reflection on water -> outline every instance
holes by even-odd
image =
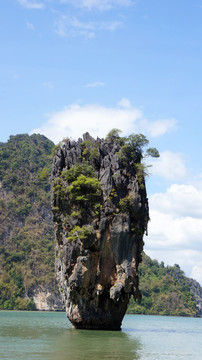
[[[55,359],[62,360],[127,360],[134,360],[139,359],[138,351],[140,344],[137,338],[132,339],[124,332],[103,331],[77,330],[71,328],[71,325],[66,318],[64,313],[14,312],[0,311],[0,359],[3,360],[51,360]]]
[[[76,330],[72,329],[68,329],[61,334],[55,338],[55,340],[53,344],[54,350],[50,355],[49,359],[53,359],[58,358],[62,360],[100,360],[104,359],[113,360],[134,360],[139,358],[137,351],[140,346],[137,339],[130,339],[127,334],[122,332],[102,331]]]

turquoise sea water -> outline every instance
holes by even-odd
[[[69,360],[134,360],[138,359],[143,360],[202,360],[202,318],[163,317],[156,316],[126,315],[123,322],[121,332],[103,331],[76,330],[71,328],[71,324],[66,318],[65,313],[43,312],[32,312],[0,311],[0,359],[3,360]]]

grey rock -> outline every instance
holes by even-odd
[[[94,168],[95,176],[99,181],[101,188],[101,193],[97,210],[90,200],[78,203],[71,200],[71,194],[68,190],[71,184],[62,180],[63,196],[56,196],[53,189],[52,201],[53,205],[53,217],[57,242],[56,251],[56,275],[66,312],[69,319],[75,328],[96,329],[105,329],[120,330],[130,297],[139,298],[140,294],[138,287],[138,266],[141,259],[141,254],[143,247],[143,236],[147,229],[147,223],[149,218],[148,203],[144,181],[140,185],[133,163],[122,163],[118,155],[121,145],[115,141],[106,142],[102,139],[93,139],[87,132],[82,138],[90,144],[86,153],[96,147],[98,154],[94,157],[86,159],[83,152],[84,147],[80,138],[77,142],[69,142],[58,149],[53,160],[52,180],[60,177],[63,171],[69,169],[77,163],[89,162]],[[81,211],[81,215],[76,220],[70,215],[74,211]],[[123,198],[129,199],[125,207],[119,205]]]

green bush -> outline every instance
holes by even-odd
[[[68,241],[76,241],[78,237],[81,241],[82,241],[87,239],[92,233],[93,232],[93,228],[90,226],[81,226],[83,227],[78,226],[74,226],[74,228],[69,232],[68,237]]]
[[[82,204],[86,202],[88,202],[93,205],[97,203],[100,199],[101,195],[101,187],[100,183],[98,179],[94,178],[87,177],[83,175],[79,175],[77,179],[78,180],[73,181],[71,185],[69,186],[67,190],[70,198],[73,203],[78,203]]]
[[[62,172],[61,176],[62,178],[63,179],[67,181],[67,183],[70,183],[74,181],[81,175],[83,175],[87,177],[95,177],[95,171],[92,165],[91,165],[87,162],[85,161],[81,163],[77,163],[67,170]]]

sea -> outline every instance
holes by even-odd
[[[171,317],[165,316],[127,315],[123,318],[122,331],[77,330],[73,329],[64,312],[33,312],[11,311],[0,311],[0,359],[5,360],[121,360],[202,360],[202,318]]]

